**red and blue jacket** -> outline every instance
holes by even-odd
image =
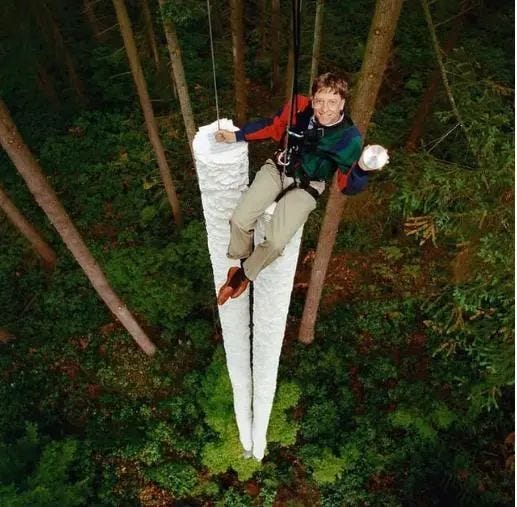
[[[312,180],[329,181],[337,169],[337,182],[339,190],[347,195],[357,194],[365,188],[368,180],[368,173],[360,168],[357,163],[360,157],[362,149],[362,136],[349,117],[345,115],[341,121],[331,126],[316,125],[312,107],[309,97],[297,95],[295,112],[292,116],[291,129],[297,132],[302,132],[315,127],[323,129],[322,134],[312,146],[302,146],[299,155],[300,163],[297,170],[297,176],[307,176]],[[284,148],[286,131],[289,125],[289,112],[292,106],[289,101],[274,117],[249,122],[236,132],[236,141],[248,141],[270,139],[277,141]]]

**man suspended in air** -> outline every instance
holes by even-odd
[[[219,130],[215,133],[215,141],[230,143],[255,140],[272,139],[278,142],[280,146],[272,158],[267,160],[255,177],[248,191],[244,193],[230,220],[231,235],[227,254],[229,258],[240,260],[240,267],[234,266],[229,269],[226,282],[218,291],[218,304],[222,305],[230,298],[236,298],[245,291],[250,281],[255,280],[259,272],[275,260],[315,208],[317,199],[325,189],[325,182],[330,182],[336,169],[338,189],[346,195],[353,195],[363,190],[368,180],[367,171],[372,169],[361,159],[362,136],[344,110],[348,88],[347,81],[332,73],[325,73],[316,78],[312,86],[311,97],[297,95],[272,118],[250,122],[239,131]],[[259,217],[276,201],[276,205],[271,221],[267,223],[265,240],[254,247],[253,242],[254,228]]]

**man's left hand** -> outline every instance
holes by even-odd
[[[236,141],[236,136],[235,132],[223,129],[219,129],[221,130],[216,131],[214,135],[216,142],[235,143]]]

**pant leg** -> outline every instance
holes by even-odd
[[[306,221],[311,211],[315,209],[316,205],[316,201],[307,191],[297,188],[286,193],[278,203],[271,220],[266,227],[266,237],[264,241],[255,247],[254,251],[243,264],[244,270],[246,275],[250,280],[254,280],[260,271],[266,267],[278,257],[282,252],[287,244],[298,230]]]
[[[276,165],[269,159],[262,167],[256,176],[248,191],[244,193],[232,215],[230,222],[230,241],[227,254],[229,258],[238,259],[243,259],[247,257],[251,254],[253,246],[253,233],[257,220],[268,206],[273,203],[275,199],[282,190],[282,183]]]

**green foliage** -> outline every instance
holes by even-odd
[[[236,471],[241,480],[248,480],[254,472],[260,468],[260,463],[253,459],[246,459],[243,455],[243,450],[240,443],[233,408],[233,399],[231,386],[226,367],[223,348],[219,347],[216,351],[212,362],[207,370],[203,381],[200,402],[204,409],[206,423],[217,433],[217,440],[213,442],[208,442],[204,447],[202,454],[202,463],[214,474],[222,473],[231,468]]]
[[[13,444],[1,444],[0,449],[0,505],[19,507],[30,505],[41,507],[60,505],[68,507],[87,505],[90,485],[90,478],[83,475],[76,468],[79,452],[78,441],[70,439],[59,441],[50,441],[39,436],[35,425],[28,424],[25,436],[19,439]]]
[[[205,421],[218,435],[216,442],[208,442],[203,449],[203,464],[213,473],[221,473],[231,468],[236,471],[241,480],[248,480],[262,465],[254,459],[244,457],[238,434],[233,407],[233,399],[231,386],[226,367],[223,348],[218,348],[210,365],[204,377],[200,401],[205,413]],[[295,383],[280,383],[273,407],[268,432],[268,441],[277,443],[283,446],[289,446],[295,443],[298,430],[298,425],[289,421],[286,411],[295,406],[300,396],[300,389]]]
[[[145,316],[150,323],[159,325],[165,329],[168,336],[172,337],[186,326],[189,332],[197,342],[207,338],[210,328],[202,321],[193,321],[189,318],[197,312],[200,306],[208,304],[212,295],[211,270],[204,236],[201,232],[203,225],[192,221],[182,232],[178,242],[165,248],[139,247],[120,248],[110,253],[105,266],[109,278],[115,287],[125,298],[130,306]]]
[[[288,417],[288,411],[297,405],[301,394],[301,390],[297,384],[290,382],[284,382],[279,385],[271,413],[267,436],[269,442],[274,442],[284,446],[290,446],[295,443],[299,427],[298,422],[291,422]]]
[[[320,485],[328,484],[333,482],[340,477],[346,467],[347,462],[346,458],[341,458],[334,455],[330,449],[324,448],[319,456],[312,459],[307,460],[313,471],[313,479]]]
[[[251,498],[247,495],[233,488],[229,488],[224,494],[223,498],[218,502],[216,504],[217,507],[252,507],[252,502]]]
[[[178,498],[191,496],[193,489],[197,483],[197,472],[195,468],[190,465],[185,465],[180,463],[168,462],[149,469],[145,473],[146,477],[154,481],[171,493],[174,497]]]
[[[460,380],[470,392],[472,414],[496,406],[503,387],[513,384],[513,339],[509,330],[513,328],[513,288],[510,259],[513,258],[512,211],[505,201],[512,192],[513,184],[513,140],[510,134],[514,123],[507,109],[509,91],[481,73],[476,62],[459,49],[446,63],[451,70],[452,89],[465,123],[453,139],[441,147],[443,158],[466,161],[476,167],[467,171],[463,163],[418,154],[418,166],[415,156],[400,155],[396,160],[399,169],[393,176],[399,187],[391,202],[392,210],[406,217],[426,215],[431,218],[441,245],[455,243],[462,248],[457,253],[461,263],[460,281],[444,288],[439,298],[433,298],[425,308],[427,314],[426,325],[438,333],[437,353],[456,354],[467,353],[477,365],[481,374],[472,384],[464,378]],[[438,114],[441,122],[451,122],[451,115],[449,111]]]
[[[355,278],[352,287],[343,272],[331,272],[335,285],[325,292],[312,347],[286,340],[268,434],[269,452],[263,464],[242,457],[222,347],[212,359],[217,323],[200,200],[177,101],[172,96],[167,67],[158,74],[147,54],[137,2],[128,5],[158,123],[187,222],[182,232],[171,226],[170,212],[117,29],[105,31],[106,42],[93,40],[80,3],[47,2],[58,20],[89,95],[89,108],[79,111],[60,55],[34,23],[31,11],[10,0],[0,6],[2,95],[23,135],[108,278],[161,349],[152,360],[144,357],[127,334],[120,331],[4,154],[0,154],[1,183],[21,210],[58,252],[59,263],[53,274],[43,272],[27,242],[0,216],[0,327],[16,337],[1,345],[0,505],[135,505],[143,502],[142,491],[167,492],[179,502],[221,505],[299,505],[311,499],[324,507],[368,505],[418,505],[424,498],[431,505],[510,505],[513,500],[512,446],[506,436],[513,431],[514,322],[513,263],[513,126],[513,5],[487,2],[470,6],[457,46],[446,59],[447,73],[464,124],[458,127],[443,87],[439,88],[426,123],[420,152],[410,155],[400,151],[433,68],[432,48],[418,0],[404,2],[391,57],[366,140],[390,148],[391,165],[369,179],[369,192],[350,200],[334,248]],[[215,117],[206,7],[193,0],[166,2],[165,17],[175,22],[197,124],[209,123]],[[344,11],[342,2],[326,2],[320,69],[347,72],[353,89],[362,62],[374,1],[351,0]],[[283,92],[270,96],[270,39],[263,41],[257,1],[245,7],[246,55],[250,117],[270,114],[284,99]],[[232,117],[234,102],[228,5],[212,7],[220,115]],[[304,3],[300,87],[307,89],[315,4]],[[439,39],[445,42],[459,3],[439,0],[431,4]],[[37,65],[45,65],[55,83],[62,110],[55,112],[37,83]],[[315,248],[325,205],[323,199],[305,227],[305,247]],[[281,67],[286,65],[290,10],[281,9]],[[435,236],[426,236],[424,228],[407,238],[401,232],[414,217],[424,217]],[[104,29],[115,25],[110,2],[93,2]],[[168,60],[157,2],[152,8],[160,54]],[[302,299],[295,289],[291,316],[301,314]],[[251,148],[263,160],[273,145]]]

